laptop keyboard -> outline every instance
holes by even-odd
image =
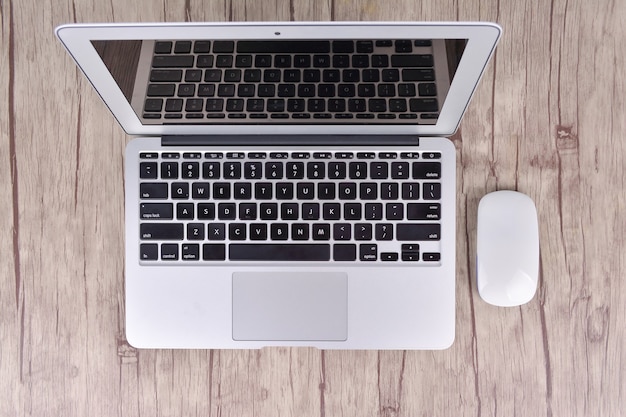
[[[146,123],[303,123],[434,124],[439,114],[432,40],[391,40],[231,41],[227,40],[155,41],[142,115]]]
[[[140,261],[154,261],[169,264],[230,261],[279,261],[386,262],[434,264],[440,261],[441,207],[441,154],[437,152],[240,152],[177,152],[159,151],[139,153],[139,171]]]

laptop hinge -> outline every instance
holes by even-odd
[[[377,146],[419,146],[419,137],[415,135],[272,135],[264,134],[262,135],[168,135],[162,136],[161,141],[162,146],[281,146],[339,146],[354,145]]]

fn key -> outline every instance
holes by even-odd
[[[144,261],[153,260],[157,260],[158,258],[158,245],[156,244],[141,244],[140,247],[140,260]]]

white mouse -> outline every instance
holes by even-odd
[[[539,237],[537,212],[533,200],[525,194],[513,191],[497,191],[485,195],[480,201],[478,208],[477,233],[477,286],[481,298],[489,304],[505,307],[519,306],[528,302],[533,298],[537,288],[539,265]]]

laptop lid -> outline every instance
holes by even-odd
[[[477,23],[353,22],[276,22],[247,23],[169,23],[135,24],[76,24],[60,26],[56,30],[57,35],[126,132],[133,135],[280,134],[377,134],[447,136],[455,132],[501,33],[501,27],[492,23]],[[386,40],[408,39],[412,41],[413,57],[421,56],[420,47],[432,50],[436,68],[437,110],[416,114],[416,118],[399,121],[360,119],[318,121],[296,120],[273,120],[245,123],[237,120],[213,121],[209,119],[183,120],[162,119],[157,121],[146,119],[136,104],[138,92],[146,92],[137,86],[148,82],[154,48],[158,41],[207,40],[214,43],[227,40],[273,43],[306,42],[331,52],[334,44],[343,40],[371,41],[373,45],[384,45]],[[400,53],[396,62],[392,56],[386,67],[399,71],[418,70],[420,65],[402,58]],[[430,44],[418,40],[433,40]]]

